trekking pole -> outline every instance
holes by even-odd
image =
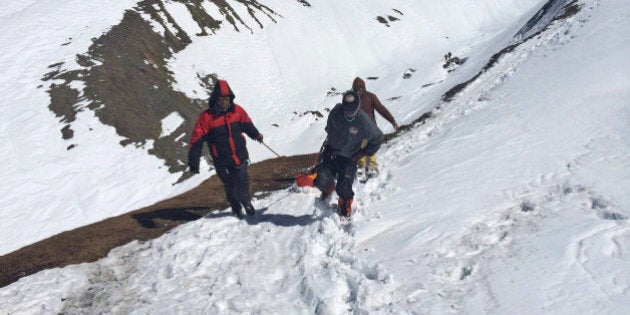
[[[266,144],[262,141],[260,143],[262,144],[268,149],[276,155],[276,156],[281,157],[280,155]]]

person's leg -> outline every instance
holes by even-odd
[[[368,160],[368,158],[369,157],[365,156],[364,157],[358,160],[357,163],[357,174],[356,176],[361,179],[366,175],[366,168]]]
[[[375,153],[374,155],[368,156],[366,156],[367,163],[367,167],[368,169],[372,169],[378,171],[378,166],[377,157]]]
[[[377,159],[376,155],[372,155],[367,157],[367,174],[368,178],[377,177],[379,172],[378,167]]]
[[[235,199],[233,188],[232,169],[220,166],[217,166],[216,169],[217,174],[221,180],[223,184],[226,195],[227,200],[231,207],[232,211],[238,218],[242,218],[242,207],[240,203],[236,197]]]
[[[365,168],[367,164],[368,157],[366,156],[365,156],[357,161],[357,165],[359,169],[361,168]]]
[[[349,160],[338,163],[336,166],[339,173],[338,178],[336,191],[339,197],[338,202],[338,212],[340,216],[350,217],[351,213],[351,205],[353,201],[354,192],[353,191],[352,186],[356,176],[357,168],[357,164]]]
[[[335,173],[332,169],[330,162],[324,161],[320,166],[317,171],[317,176],[314,181],[314,185],[322,192],[321,198],[324,199],[328,197],[334,190],[335,186]]]
[[[249,216],[253,216],[255,211],[251,203],[250,190],[250,179],[248,173],[248,163],[244,163],[234,168],[231,175],[233,186],[232,185],[235,199],[241,204],[242,204],[246,211]]]

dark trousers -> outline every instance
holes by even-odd
[[[336,178],[337,181],[335,192],[336,191],[339,197],[347,200],[353,198],[354,192],[352,189],[352,185],[355,179],[357,170],[357,163],[349,158],[338,156],[336,154],[329,152],[331,150],[325,150],[322,154],[324,159],[317,169],[317,176],[314,181],[314,185],[322,191],[326,191],[331,188]]]
[[[250,185],[248,171],[247,172],[248,166],[246,162],[236,167],[228,167],[216,166],[216,171],[223,184],[228,202],[233,210],[238,210],[242,209],[241,205],[246,205],[251,202],[250,193]]]

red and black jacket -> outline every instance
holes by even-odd
[[[188,164],[191,170],[198,170],[202,146],[205,141],[208,144],[215,166],[231,167],[240,165],[248,160],[249,156],[246,146],[246,141],[243,133],[247,134],[250,138],[254,139],[260,136],[259,132],[244,109],[233,102],[235,96],[227,82],[219,79],[209,99],[209,109],[200,114],[198,118],[190,140],[188,160]],[[216,104],[218,96],[230,96],[230,106],[223,112]]]

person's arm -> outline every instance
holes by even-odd
[[[203,145],[209,131],[208,117],[205,111],[204,113],[200,114],[196,122],[191,138],[189,145],[188,160],[188,165],[191,172],[195,173],[199,173],[199,162]]]
[[[338,103],[329,113],[329,114],[327,118],[327,122],[325,128],[326,133],[329,134],[330,134],[333,128],[333,116],[336,114],[336,110],[339,105]]]
[[[391,123],[394,128],[394,129],[398,129],[398,126],[393,116],[389,111],[380,101],[377,96],[373,94],[373,98],[374,102],[373,101],[374,108],[381,116]]]
[[[374,124],[370,121],[366,129],[366,136],[364,141],[368,141],[366,145],[355,153],[351,158],[352,160],[357,161],[365,156],[370,156],[375,154],[380,148],[383,142],[384,138],[382,131]]]
[[[243,108],[239,106],[238,109],[240,114],[240,118],[241,130],[246,133],[249,137],[258,141],[261,142],[263,141],[263,136],[258,130],[253,123],[251,119],[247,113]]]
[[[367,145],[365,146],[363,150],[366,153],[364,154],[370,156],[375,154],[380,148],[383,142],[384,138],[382,131],[375,125],[373,127],[373,132],[371,137],[368,141]]]

